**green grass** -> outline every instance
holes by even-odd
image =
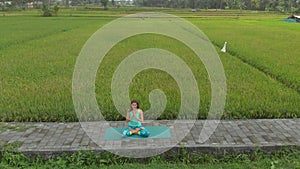
[[[137,169],[146,167],[147,168],[205,168],[209,169],[220,168],[247,168],[260,169],[264,168],[268,169],[279,168],[285,168],[296,169],[300,167],[299,150],[286,149],[288,150],[280,150],[270,155],[258,151],[248,154],[227,154],[221,157],[212,155],[198,154],[183,154],[182,156],[170,157],[158,156],[146,159],[130,159],[113,155],[108,153],[98,154],[91,152],[78,152],[71,154],[65,154],[60,156],[52,157],[46,160],[40,157],[32,158],[34,157],[29,158],[23,154],[17,153],[13,153],[9,151],[4,152],[0,161],[0,167],[4,168],[68,168],[132,168]]]
[[[50,18],[37,17],[37,11],[23,11],[29,13],[18,17],[19,13],[10,13],[5,17],[0,17],[1,36],[0,45],[0,89],[1,93],[0,100],[0,121],[77,121],[72,101],[72,76],[76,59],[84,43],[98,28],[112,20],[111,16],[115,17],[126,13],[135,12],[135,10],[121,11],[114,10],[109,12],[98,10],[88,11],[84,9],[72,10],[61,10],[63,16]],[[227,82],[227,96],[225,112],[223,118],[229,119],[244,118],[281,118],[300,117],[299,70],[299,37],[299,24],[281,22],[281,16],[272,14],[252,14],[248,11],[239,19],[232,18],[239,13],[235,11],[219,11],[216,17],[209,16],[207,11],[200,13],[179,12],[176,10],[169,13],[177,13],[184,16],[202,30],[213,41],[218,51],[225,41],[227,41],[229,53],[220,53],[220,57],[224,66]],[[117,112],[112,101],[110,91],[111,78],[118,64],[127,56],[133,52],[142,49],[151,47],[166,49],[180,56],[189,66],[195,75],[199,88],[201,101],[200,106],[199,118],[206,118],[210,103],[210,83],[204,67],[200,60],[183,44],[171,38],[155,35],[144,34],[126,39],[115,46],[106,56],[99,67],[96,82],[96,96],[100,108],[108,120],[120,120],[124,118]],[[152,69],[140,73],[134,78],[130,87],[130,97],[141,101],[143,109],[147,110],[150,106],[148,99],[149,92],[158,87],[165,92],[168,100],[166,109],[160,117],[162,119],[175,119],[180,106],[180,92],[173,78],[164,72]],[[71,17],[67,15],[70,11],[77,15],[83,17]],[[92,11],[94,16],[89,16]]]
[[[228,48],[230,53],[238,57],[245,62],[268,74],[284,84],[288,87],[294,89],[300,94],[300,78],[299,74],[300,70],[300,59],[298,56],[300,52],[300,48],[295,47],[300,43],[300,32],[299,30],[300,24],[293,24],[285,22],[282,22],[282,17],[277,17],[275,18],[252,18],[230,19],[191,19],[190,21],[196,25],[206,33],[216,45],[221,46],[226,40],[228,43]]]
[[[292,117],[299,116],[299,106],[298,104],[300,100],[299,95],[296,91],[285,87],[280,83],[270,78],[265,74],[250,66],[241,62],[236,58],[227,54],[220,54],[221,59],[224,66],[227,79],[228,91],[226,111],[223,118],[269,118]],[[199,118],[205,118],[209,108],[210,100],[210,84],[204,67],[201,62],[189,49],[179,42],[165,37],[150,35],[142,35],[135,37],[129,38],[113,48],[103,60],[98,71],[96,83],[96,90],[100,107],[110,106],[110,110],[114,108],[110,96],[110,90],[111,78],[117,67],[123,59],[131,53],[140,49],[159,47],[173,52],[179,56],[187,63],[193,72],[198,83],[201,99],[201,104]],[[180,107],[180,92],[173,78],[161,71],[153,70],[142,72],[135,77],[132,82],[130,88],[131,93],[131,98],[136,98],[142,101],[143,109],[148,109],[150,105],[148,98],[150,91],[156,88],[162,89],[166,94],[168,101],[166,111],[159,117],[165,119],[170,119],[174,118]],[[104,113],[107,119],[113,120],[121,118],[119,114],[113,113],[104,109]],[[102,97],[103,95],[108,97]]]
[[[77,28],[71,29],[68,31],[61,31],[49,34],[45,33],[42,37],[36,38],[28,38],[26,34],[24,36],[21,25],[19,28],[20,33],[15,32],[18,36],[18,41],[25,41],[19,44],[11,45],[1,50],[1,65],[0,69],[1,75],[1,103],[0,113],[1,112],[1,121],[76,121],[76,115],[74,111],[71,94],[72,75],[77,55],[80,51],[82,46],[91,34],[101,26],[109,21],[108,19],[86,18],[27,18],[31,22],[25,22],[29,25],[43,25],[30,28],[35,32],[39,32],[45,23],[49,25],[44,32],[54,32],[58,29],[61,30],[76,25]],[[17,22],[15,19],[22,21],[25,17],[12,17],[11,23]],[[0,18],[7,22],[11,18]],[[9,33],[2,37],[9,39]],[[53,23],[57,27],[50,27]],[[5,27],[8,31],[10,27]]]

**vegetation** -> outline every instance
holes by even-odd
[[[224,66],[227,79],[228,90],[226,110],[223,118],[268,118],[295,117],[299,116],[299,94],[295,91],[285,87],[279,82],[269,78],[268,76],[255,68],[244,63],[235,57],[225,54],[220,54]],[[202,100],[200,108],[199,118],[206,118],[210,103],[210,84],[204,67],[201,62],[197,57],[193,55],[191,51],[182,44],[172,39],[164,37],[151,35],[140,36],[129,38],[115,46],[107,55],[102,62],[98,71],[96,86],[97,99],[100,107],[108,119],[122,119],[121,115],[117,113],[113,113],[109,112],[115,108],[110,97],[110,85],[114,71],[123,59],[131,53],[140,49],[147,48],[152,48],[159,47],[171,51],[182,58],[189,66],[194,73],[196,80],[197,78],[201,98]],[[180,92],[175,81],[171,77],[162,71],[152,70],[140,72],[133,80],[130,87],[131,98],[136,98],[141,101],[144,109],[149,109],[150,104],[148,100],[149,93],[154,89],[159,88],[165,92],[168,101],[166,109],[160,118],[165,119],[171,119],[175,118],[180,106]],[[104,107],[110,107],[107,109]]]
[[[260,19],[258,18],[241,18],[237,21],[234,19],[189,19],[207,34],[217,46],[222,47],[224,41],[228,41],[229,53],[237,57],[243,61],[286,85],[287,87],[295,89],[300,94],[300,79],[298,75],[300,70],[300,62],[299,57],[295,57],[300,51],[298,48],[294,48],[292,44],[300,43],[300,39],[295,38],[300,32],[295,30],[299,28],[299,25],[288,24],[277,18]],[[273,28],[269,31],[265,31],[268,27]],[[283,37],[290,40],[286,41],[282,40]]]
[[[73,6],[98,6],[102,5],[103,9],[107,10],[108,6],[117,7],[124,6],[147,7],[177,8],[207,9],[227,9],[250,10],[271,11],[275,11],[283,13],[295,13],[300,12],[300,2],[297,0],[167,0],[135,0],[131,1],[121,0],[116,3],[115,0],[88,0],[74,0],[70,1],[68,0],[64,1],[50,0],[49,3],[50,6],[60,3],[59,5],[66,6],[66,7]],[[33,0],[25,0],[21,1],[17,0],[12,0],[11,3],[5,3],[5,1],[0,2],[0,7],[1,5],[3,11],[6,10],[20,9],[24,10],[30,7],[41,8],[40,4]]]
[[[107,0],[102,0],[99,2],[101,2],[104,8],[104,10],[108,10],[108,7],[107,6],[109,1]]]
[[[97,11],[93,13],[79,10],[72,14],[82,17],[61,16],[56,18],[46,18],[30,16],[36,14],[32,11],[29,16],[16,16],[0,17],[0,24],[2,28],[0,46],[1,51],[0,58],[1,65],[0,70],[1,75],[0,86],[1,93],[0,100],[0,121],[77,121],[72,101],[71,85],[73,71],[77,56],[86,40],[99,28],[113,19],[109,16],[122,14],[119,10],[102,13]],[[220,57],[224,66],[227,80],[227,96],[225,112],[222,118],[226,119],[255,118],[283,118],[300,117],[299,76],[296,75],[300,70],[298,54],[300,52],[298,47],[299,41],[296,37],[300,36],[299,27],[300,25],[282,22],[282,16],[271,14],[256,14],[250,13],[237,19],[234,15],[234,11],[217,12],[221,15],[211,17],[216,13],[207,11],[202,13],[183,12],[179,14],[193,23],[206,33],[219,51],[225,41],[228,41],[228,53],[220,53]],[[144,34],[126,39],[118,44],[109,52],[100,65],[96,79],[96,95],[99,106],[107,120],[122,120],[123,116],[117,112],[110,97],[110,84],[113,73],[120,62],[129,54],[140,49],[152,47],[165,49],[171,51],[181,57],[189,65],[197,80],[201,98],[199,118],[205,120],[210,104],[210,84],[205,68],[199,59],[194,55],[192,51],[179,41],[166,37],[149,34]],[[168,100],[167,107],[159,119],[175,119],[180,106],[180,93],[176,83],[168,74],[157,70],[148,70],[140,73],[134,78],[130,90],[130,97],[140,100],[144,110],[151,108],[148,100],[149,92],[158,87],[165,92]],[[61,11],[64,16],[70,11]],[[135,12],[130,8],[127,12]],[[89,17],[91,16],[107,16],[105,17]]]
[[[206,168],[210,169],[219,168],[264,168],[268,169],[279,168],[299,168],[300,164],[299,157],[300,153],[298,150],[284,149],[270,155],[264,154],[259,150],[249,154],[227,154],[221,157],[212,155],[198,154],[190,154],[183,151],[181,156],[158,156],[146,159],[132,159],[121,157],[108,153],[97,154],[90,151],[81,151],[71,154],[65,154],[61,156],[53,157],[47,160],[40,157],[30,158],[22,154],[9,151],[4,151],[0,163],[0,167],[9,169],[13,168],[71,168],[138,168],[146,167],[148,168]]]
[[[57,16],[58,14],[59,8],[58,4],[54,5],[53,8],[47,4],[44,3],[42,6],[43,16],[48,17],[53,16]]]
[[[228,53],[219,53],[226,73],[228,89],[225,112],[223,118],[229,119],[244,118],[281,118],[300,117],[300,104],[299,50],[299,24],[285,23],[281,21],[285,16],[267,12],[222,10],[216,11],[206,10],[191,13],[188,9],[135,8],[113,9],[103,11],[102,7],[87,6],[60,10],[60,16],[54,18],[36,17],[41,14],[34,10],[28,10],[17,12],[7,12],[5,17],[0,17],[0,75],[0,121],[77,121],[72,101],[71,85],[74,66],[78,55],[86,40],[98,29],[105,24],[120,16],[141,11],[162,11],[182,16],[200,28],[211,39],[218,52],[226,40],[228,41]],[[46,160],[40,157],[32,158],[17,152],[17,148],[22,143],[14,143],[11,148],[0,145],[0,149],[6,149],[1,153],[0,168],[128,168],[140,168],[146,166],[152,168],[300,168],[299,151],[295,149],[282,150],[270,155],[257,151],[250,154],[226,154],[221,157],[210,155],[189,153],[183,149],[180,156],[158,156],[147,159],[130,159],[121,157],[108,153],[98,154],[91,152],[78,152],[50,158]],[[189,66],[196,77],[199,88],[201,99],[199,118],[205,118],[210,105],[210,84],[205,68],[201,62],[190,49],[180,42],[171,38],[150,34],[144,34],[126,39],[116,45],[106,56],[99,67],[96,79],[96,96],[100,108],[108,120],[119,120],[124,118],[117,113],[110,96],[110,84],[112,75],[118,64],[127,56],[133,52],[141,49],[153,47],[161,48],[171,51],[181,57]],[[149,92],[155,88],[159,88],[164,91],[168,99],[166,110],[159,118],[171,119],[176,117],[180,104],[180,92],[175,81],[167,73],[152,69],[140,73],[134,78],[130,87],[130,97],[140,100],[145,111],[150,107],[148,100]],[[0,130],[10,130],[21,131],[29,129],[25,126],[0,123]]]
[[[108,19],[84,18],[72,18],[68,19],[64,18],[55,19],[41,18],[11,17],[13,18],[1,18],[1,24],[7,25],[7,29],[1,32],[1,48],[1,78],[1,116],[2,121],[76,121],[76,115],[73,107],[71,93],[72,74],[77,55],[80,51],[81,47],[91,34],[102,25],[108,22]],[[14,34],[8,33],[14,30]]]

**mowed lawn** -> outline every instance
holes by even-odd
[[[72,102],[72,76],[77,57],[86,40],[98,29],[105,24],[110,22],[114,18],[89,16],[74,17],[58,17],[48,18],[28,16],[9,16],[0,18],[0,93],[0,121],[78,121]],[[300,96],[299,92],[300,84],[299,68],[300,64],[299,56],[300,50],[298,46],[300,39],[300,24],[282,22],[281,16],[269,18],[256,16],[256,18],[244,16],[239,19],[230,17],[190,18],[186,18],[200,28],[216,46],[217,52],[227,40],[229,53],[219,53],[224,67],[227,80],[227,93],[226,106],[223,118],[281,118],[300,117]],[[191,50],[179,41],[158,35],[145,34],[126,39],[118,44],[109,52],[100,65],[96,79],[96,95],[100,110],[108,120],[120,120],[124,118],[118,113],[113,104],[110,91],[111,81],[114,72],[121,61],[133,52],[146,48],[161,48],[171,51],[179,56],[186,62],[193,72],[199,87],[201,103],[199,109],[199,119],[205,119],[210,106],[211,92],[209,79],[204,66]],[[180,91],[175,81],[171,76],[162,71],[151,69],[139,73],[132,81],[130,88],[130,97],[140,100],[144,110],[148,110],[150,106],[148,98],[151,90],[159,88],[165,92],[168,100],[165,112],[158,118],[165,119],[174,119],[180,107]]]

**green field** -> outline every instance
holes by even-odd
[[[60,17],[42,18],[37,10],[9,13],[0,18],[0,65],[0,121],[77,121],[72,100],[72,77],[76,59],[83,45],[92,34],[102,26],[116,18],[130,13],[139,12],[139,10],[123,10],[108,11],[94,10],[90,11],[84,10],[62,10]],[[248,118],[283,118],[300,117],[300,60],[299,56],[300,50],[300,24],[282,22],[284,16],[275,14],[246,12],[240,13],[233,11],[207,11],[192,13],[184,10],[181,14],[178,10],[166,12],[182,16],[200,28],[210,39],[218,52],[226,40],[228,44],[228,53],[219,53],[224,67],[227,80],[227,95],[226,106],[223,118],[229,119]],[[115,69],[124,58],[135,51],[146,48],[160,48],[169,50],[181,57],[189,66],[195,75],[199,88],[201,100],[199,115],[200,120],[206,118],[210,103],[210,82],[204,66],[191,50],[177,40],[157,35],[145,34],[126,39],[118,44],[107,54],[99,67],[96,82],[96,95],[99,106],[107,120],[120,120],[124,118],[118,113],[113,104],[110,91],[111,79]],[[161,71],[155,70],[148,70],[140,73],[134,78],[130,87],[130,96],[141,101],[143,110],[147,110],[150,106],[148,98],[150,90],[159,88],[165,92],[168,100],[167,106],[160,119],[175,119],[180,106],[180,92],[173,78]]]

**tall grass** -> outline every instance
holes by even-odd
[[[285,87],[280,83],[272,79],[263,73],[252,67],[240,61],[236,58],[227,54],[220,53],[221,59],[224,66],[227,79],[228,90],[226,110],[223,118],[271,118],[294,117],[298,117],[300,108],[298,104],[300,100],[299,94],[295,91]],[[120,118],[119,113],[110,113],[114,108],[110,97],[102,97],[111,95],[110,90],[111,78],[121,61],[132,52],[145,48],[152,48],[159,47],[163,49],[171,51],[182,58],[189,66],[193,72],[198,83],[201,99],[199,118],[205,118],[209,109],[210,101],[210,83],[204,66],[198,58],[184,45],[173,39],[156,35],[143,35],[130,38],[120,43],[111,50],[102,62],[99,69],[96,83],[97,87],[96,91],[98,94],[97,99],[101,108],[104,108],[104,113],[109,120]],[[169,75],[161,71],[153,70],[143,71],[134,78],[131,84],[130,91],[131,98],[135,98],[141,101],[144,108],[148,109],[150,105],[148,98],[150,91],[156,88],[162,89],[166,94],[168,101],[166,111],[162,114],[160,118],[167,119],[177,118],[175,113],[179,111],[180,103],[180,93],[176,83]],[[104,107],[111,107],[107,111]]]
[[[67,17],[47,18],[27,16],[10,16],[8,17],[0,17],[1,36],[0,57],[0,117],[1,121],[76,121],[77,119],[73,106],[71,88],[73,69],[78,55],[85,41],[100,27],[112,19],[105,17]],[[232,55],[219,53],[225,69],[228,91],[225,112],[223,118],[279,118],[300,117],[300,98],[297,90],[299,86],[297,72],[299,72],[297,38],[292,38],[298,36],[298,26],[282,22],[278,19],[261,18],[255,19],[230,19],[231,17],[223,19],[213,18],[207,19],[203,18],[189,19],[203,30],[216,45],[216,49],[219,51],[224,41],[228,41],[228,49]],[[210,83],[204,66],[191,50],[181,43],[173,39],[156,35],[145,34],[127,39],[116,45],[106,56],[99,67],[96,82],[96,95],[99,107],[108,120],[120,120],[124,118],[116,110],[111,99],[110,88],[112,75],[119,63],[127,56],[135,51],[146,48],[162,48],[170,51],[181,57],[188,65],[195,75],[199,88],[201,100],[199,110],[199,118],[206,118],[210,103]],[[140,73],[134,78],[130,87],[130,97],[141,100],[143,110],[147,110],[150,106],[148,100],[149,92],[156,88],[162,89],[166,94],[168,101],[166,109],[159,119],[175,119],[180,106],[180,93],[176,83],[171,76],[161,71],[152,69]],[[192,17],[198,14],[188,14]],[[292,39],[287,42],[286,37]]]
[[[11,32],[16,34],[17,41],[25,41],[22,43],[17,43],[8,46],[1,50],[1,55],[0,59],[1,65],[0,69],[1,75],[1,85],[0,109],[2,121],[76,121],[77,119],[73,106],[71,89],[72,75],[77,55],[80,51],[82,46],[88,38],[95,30],[108,21],[107,19],[87,18],[48,19],[40,18],[31,19],[31,22],[25,22],[29,30],[29,25],[40,25],[42,26],[31,27],[31,32],[35,32],[39,33],[41,28],[48,29],[43,32],[54,32],[58,29],[61,30],[73,26],[73,29],[66,31],[59,31],[50,35],[46,33],[41,38],[34,38],[35,34],[31,34],[32,37],[28,39],[27,34],[23,35],[22,26],[19,26],[19,32]],[[10,28],[2,25],[7,32]],[[11,23],[17,22],[13,16]],[[25,17],[17,17],[21,22]],[[3,37],[9,39],[9,35]],[[48,23],[49,27],[43,25]],[[57,26],[52,27],[53,23]]]
[[[219,168],[262,168],[300,168],[299,154],[300,156],[299,150],[283,149],[285,150],[279,150],[272,154],[265,154],[258,150],[254,152],[246,154],[239,154],[229,153],[222,156],[223,157],[212,155],[187,153],[175,154],[169,153],[167,156],[165,155],[156,156],[151,158],[143,159],[131,159],[114,155],[107,152],[99,154],[89,151],[81,151],[71,154],[64,154],[60,156],[52,157],[46,160],[41,157],[32,157],[30,158],[23,154],[7,151],[3,152],[0,162],[0,168],[35,168],[33,169],[41,168],[88,168],[131,168],[173,168],[206,168],[210,169]]]
[[[300,70],[300,59],[298,56],[300,52],[300,48],[296,46],[300,43],[300,24],[294,24],[283,22],[283,17],[271,18],[258,18],[222,19],[190,19],[190,21],[196,25],[206,33],[217,46],[221,47],[226,40],[228,43],[228,48],[230,53],[236,56],[245,62],[253,66],[267,74],[286,85],[286,86],[295,90],[300,94],[300,78],[299,74]]]

